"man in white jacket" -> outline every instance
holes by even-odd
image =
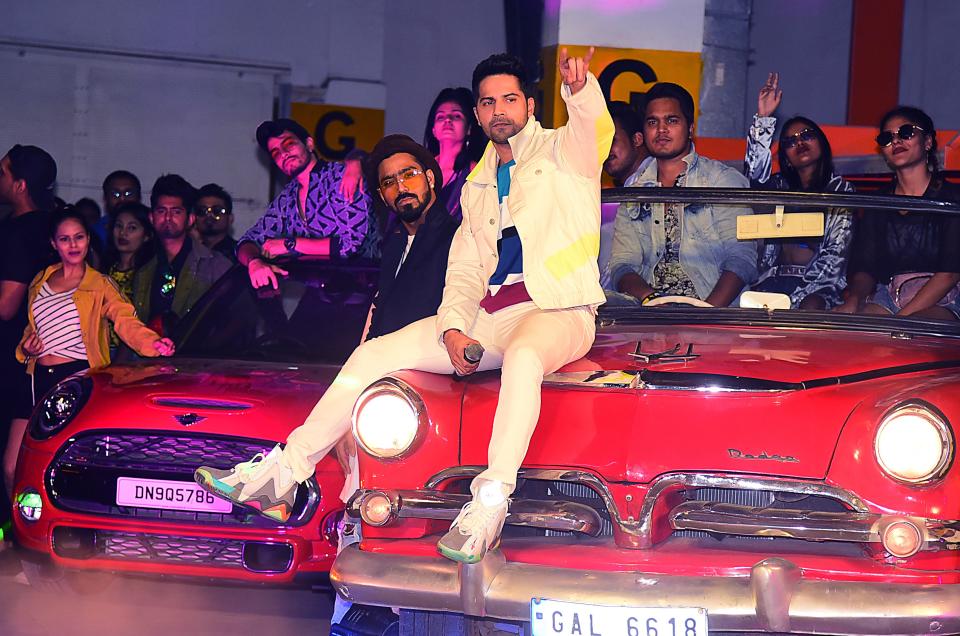
[[[488,452],[489,466],[471,483],[472,498],[437,545],[443,555],[460,562],[477,563],[499,540],[511,493],[540,413],[540,389],[543,376],[584,355],[594,342],[596,306],[604,302],[597,263],[600,219],[600,173],[615,130],[596,79],[588,70],[592,50],[583,58],[570,58],[564,48],[558,61],[570,123],[558,129],[543,129],[533,117],[534,101],[528,94],[524,69],[517,58],[496,54],[480,63],[474,71],[475,116],[492,142],[465,184],[461,198],[464,220],[451,245],[443,299],[437,315],[414,323],[394,333],[370,340],[358,347],[302,426],[292,432],[283,451],[279,446],[262,459],[249,461],[227,470],[202,467],[196,473],[198,483],[221,496],[283,522],[290,516],[298,484],[312,476],[316,464],[349,429],[352,406],[363,390],[380,377],[400,369],[467,375],[476,371],[502,367],[501,388]],[[464,351],[473,344],[481,345],[485,352],[480,362],[469,362]],[[396,175],[379,174],[380,183],[396,181]]]

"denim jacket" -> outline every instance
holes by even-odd
[[[723,271],[734,272],[747,286],[757,279],[757,245],[755,241],[738,241],[736,237],[736,216],[753,213],[750,208],[701,204],[684,205],[681,229],[680,264],[693,283],[699,298],[706,299],[716,285]],[[634,271],[650,284],[654,282],[654,269],[665,252],[664,203],[649,204],[620,204],[615,221],[612,252],[608,267],[610,285],[614,291],[623,275]],[[687,166],[684,187],[727,187],[746,188],[750,184],[743,175],[722,163],[698,155],[691,144],[691,151],[682,159]],[[653,160],[627,187],[658,187],[658,163]]]

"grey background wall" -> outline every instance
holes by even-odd
[[[846,124],[852,14],[852,0],[753,0],[750,33],[751,53],[747,76],[745,100],[747,123],[757,109],[757,93],[771,71],[779,72],[784,95],[779,111],[784,119],[800,113],[822,124]]]
[[[906,0],[905,9],[901,65],[900,102],[922,107],[930,114],[939,129],[960,129],[960,49],[957,32],[960,27],[960,3],[955,0]]]

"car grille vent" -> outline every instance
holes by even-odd
[[[552,481],[527,479],[517,491],[516,496],[537,499],[562,500],[585,504],[595,509],[599,514],[601,522],[600,536],[608,537],[613,535],[613,525],[606,507],[601,497],[591,488],[583,484],[564,481]],[[525,535],[546,536],[581,537],[579,533],[537,528],[529,528],[509,527],[505,532],[514,533],[518,536]]]
[[[251,527],[276,527],[275,523],[237,505],[228,513],[192,512],[116,505],[116,479],[121,476],[193,482],[193,471],[199,466],[229,467],[250,459],[258,453],[268,453],[274,442],[240,438],[97,431],[68,440],[52,463],[47,475],[47,490],[54,504],[63,509],[93,514],[151,521],[195,524],[240,525]],[[314,514],[319,502],[319,493],[315,480],[310,479],[298,491],[292,516],[286,525],[300,526]]]
[[[192,473],[195,468],[201,465],[227,468],[251,459],[255,454],[269,452],[271,445],[267,442],[234,438],[224,438],[177,435],[119,433],[101,433],[72,439],[57,459],[55,464],[89,467],[146,470],[162,472]]]
[[[152,535],[121,532],[98,532],[98,542],[102,547],[102,557],[110,559],[175,563],[186,563],[200,565],[213,565],[223,567],[242,567],[242,554],[243,542],[232,540],[164,535]]]
[[[208,410],[219,411],[238,411],[251,409],[253,405],[249,403],[215,399],[201,398],[171,397],[156,397],[151,401],[156,405],[165,407],[176,408]]]
[[[840,512],[848,510],[842,502],[828,497],[812,495],[801,495],[777,491],[761,490],[715,488],[694,488],[686,491],[686,500],[716,502],[761,508],[783,508],[825,512]],[[671,536],[677,537],[721,539],[722,535],[696,530],[675,530]],[[785,541],[781,537],[753,537],[741,536],[737,540],[754,541]]]

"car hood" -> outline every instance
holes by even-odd
[[[94,382],[94,390],[89,400],[71,426],[73,433],[79,428],[172,429],[198,434],[209,433],[283,441],[291,430],[301,424],[338,371],[336,366],[253,363],[222,360],[173,359],[164,361],[130,364],[117,364],[90,374]]]
[[[589,355],[545,377],[542,395],[541,417],[524,465],[576,467],[597,471],[612,481],[647,482],[663,473],[681,471],[724,471],[814,479],[824,479],[842,428],[854,408],[878,389],[876,382],[890,383],[910,372],[960,367],[960,344],[952,339],[857,332],[760,327],[655,326],[601,329]],[[487,446],[500,383],[498,374],[486,374],[473,380],[467,390],[463,411],[461,459],[464,464],[487,464]],[[639,354],[690,353],[698,357],[673,361],[635,356]]]

